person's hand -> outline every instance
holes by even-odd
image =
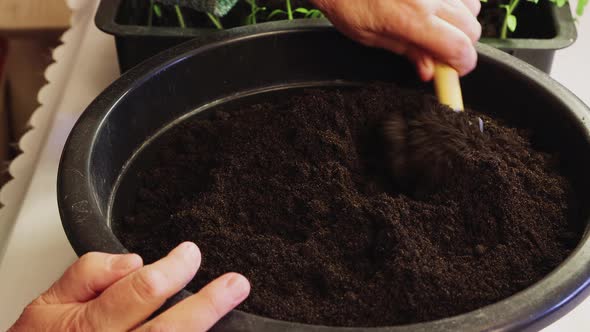
[[[35,331],[39,330],[62,331],[126,331],[130,330],[145,331],[173,331],[180,330],[205,331],[215,324],[218,320],[244,300],[249,295],[250,285],[244,276],[234,273],[228,273],[213,281],[197,293],[185,299],[150,321],[146,321],[166,300],[184,287],[194,276],[201,262],[201,253],[195,244],[188,242],[180,245],[169,253],[166,257],[152,264],[144,266],[140,257],[134,254],[120,255],[113,255],[101,253],[90,253],[83,256],[71,266],[53,286],[25,308],[21,316],[9,331]]]
[[[476,66],[477,56],[474,44],[481,36],[481,26],[476,18],[481,7],[480,0],[311,0],[324,13],[336,28],[349,37],[368,46],[383,48],[408,57],[415,63],[421,79],[428,81],[432,79],[434,71],[434,58],[453,67],[462,75],[469,73]]]

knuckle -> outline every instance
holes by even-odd
[[[472,18],[472,22],[470,31],[469,32],[469,36],[472,42],[474,42],[478,41],[480,37],[482,32],[482,28],[480,23],[478,22],[476,18]]]
[[[94,266],[101,263],[104,261],[103,256],[103,254],[96,252],[89,252],[80,257],[80,258],[77,263],[72,266],[73,269],[77,271],[91,271]]]
[[[375,2],[371,12],[377,13],[375,16],[375,23],[372,29],[377,32],[388,36],[403,37],[410,35],[414,35],[424,28],[424,20],[428,19],[431,15],[431,10],[421,1],[405,1],[401,2],[392,9],[392,4],[391,0],[380,0]]]
[[[167,281],[164,275],[161,271],[153,269],[144,269],[135,275],[132,285],[133,289],[138,296],[141,301],[148,302],[156,298],[159,298],[166,295]]]
[[[80,257],[79,261],[81,265],[83,265],[95,262],[100,259],[104,255],[98,252],[88,252]]]
[[[460,37],[462,38],[457,38],[454,45],[454,49],[451,56],[454,61],[461,62],[468,60],[469,56],[472,51],[473,45],[471,41],[465,36]]]
[[[474,11],[473,15],[474,14],[476,16],[480,13],[481,7],[481,1],[479,0],[471,0],[472,7]]]
[[[400,15],[394,20],[388,20],[377,23],[372,29],[378,34],[390,37],[396,37],[401,36],[407,34],[411,34],[414,30],[412,25],[412,20],[407,17],[407,15]]]
[[[378,46],[378,39],[375,35],[364,30],[358,30],[353,36],[353,38],[362,44],[367,46],[370,47],[374,47]]]
[[[477,64],[477,54],[476,54],[472,62],[470,62],[467,66],[466,72],[469,72],[475,69]]]
[[[401,7],[398,11],[391,12],[391,10],[388,11],[387,7],[392,5],[385,3],[388,1],[378,0],[374,0],[368,10],[371,14],[371,19],[364,23],[369,31],[382,35],[390,35],[397,32],[399,28],[408,22],[404,20],[404,16],[399,13],[402,9]],[[389,13],[390,15],[384,14]]]
[[[372,38],[373,33],[372,33],[364,26],[359,22],[354,20],[346,22],[337,22],[336,24],[340,31],[341,31],[350,38],[355,40],[363,44],[367,45]]]
[[[473,44],[466,36],[462,36],[464,37],[459,38],[454,42],[453,47],[449,56],[450,64],[457,68],[462,75],[470,71],[475,67],[476,57],[476,52]]]
[[[482,25],[478,22],[476,22],[476,33],[474,42],[475,41],[476,41],[480,39],[482,32]]]

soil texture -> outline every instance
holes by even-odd
[[[460,314],[499,301],[539,281],[566,258],[580,239],[570,217],[573,195],[570,183],[559,171],[557,156],[533,149],[528,132],[511,127],[472,109],[460,114],[440,105],[432,95],[387,84],[372,84],[364,87],[303,90],[288,97],[195,116],[162,135],[156,161],[141,173],[135,208],[115,224],[116,233],[128,250],[141,254],[147,263],[159,259],[185,239],[196,242],[204,255],[200,270],[187,289],[195,291],[223,273],[233,271],[244,274],[252,284],[251,295],[238,309],[274,319],[335,326],[382,326],[422,322]],[[385,122],[395,115],[403,119],[413,143],[397,156],[382,129]],[[410,185],[395,180],[411,175],[398,175],[391,162],[404,155],[412,173]],[[430,153],[420,153],[420,130],[437,136],[422,135]],[[416,186],[430,180],[430,186]]]

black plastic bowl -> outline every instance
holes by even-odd
[[[330,27],[286,28],[284,24],[239,29],[200,40],[191,41],[151,58],[123,76],[99,95],[78,120],[65,146],[58,174],[58,202],[63,225],[68,238],[78,255],[91,251],[122,253],[127,251],[111,230],[112,205],[133,206],[133,195],[115,194],[131,189],[117,184],[137,175],[134,171],[125,172],[136,152],[165,127],[188,115],[243,96],[292,87],[342,84],[346,82],[391,81],[404,85],[417,84],[414,68],[404,59],[385,51],[364,47],[342,36]],[[479,61],[477,69],[462,80],[466,104],[521,127],[532,128],[536,134],[534,140],[538,147],[561,154],[563,170],[573,181],[582,206],[590,206],[590,142],[587,107],[569,91],[533,67],[489,46],[478,45]],[[496,331],[539,329],[560,317],[587,296],[590,282],[590,247],[588,214],[586,209],[571,217],[580,222],[580,230],[585,230],[582,241],[566,261],[545,278],[527,289],[499,302],[465,314],[440,320],[410,325],[357,330],[370,331]],[[333,331],[339,328],[307,325],[269,319],[235,310],[215,327],[225,331]],[[186,291],[181,291],[167,306],[190,294]]]

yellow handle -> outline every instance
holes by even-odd
[[[440,103],[447,105],[456,111],[463,111],[464,108],[460,83],[458,74],[456,70],[448,65],[436,62],[435,64],[434,81],[436,94]]]

